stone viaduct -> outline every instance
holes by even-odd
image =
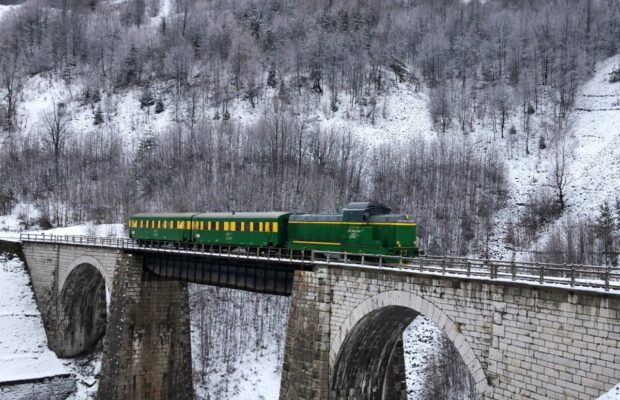
[[[417,315],[424,314],[445,332],[466,364],[480,399],[549,399],[595,398],[620,381],[620,287],[609,287],[610,275],[606,275],[607,290],[576,284],[544,284],[529,280],[501,278],[496,270],[488,276],[450,273],[440,271],[312,260],[296,261],[289,255],[270,258],[216,254],[149,253],[120,244],[33,240],[23,240],[23,250],[52,350],[66,358],[92,349],[105,334],[99,399],[189,399],[193,397],[187,282],[192,281],[291,296],[280,399],[406,399],[402,332]]]

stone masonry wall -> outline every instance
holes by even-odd
[[[295,271],[292,295],[290,305],[281,382],[280,393],[280,399],[327,399],[329,395],[329,330],[330,298],[328,280],[329,274],[307,271]]]
[[[142,269],[142,262],[139,256],[125,255],[119,258],[114,281],[114,290],[108,319],[101,378],[99,388],[98,397],[106,400],[121,399],[193,399],[188,293],[187,283],[160,278]]]
[[[111,292],[111,284],[117,259],[121,254],[117,250],[111,249],[43,243],[33,243],[27,242],[22,245],[27,267],[30,275],[37,304],[41,313],[48,339],[50,349],[60,355],[66,347],[66,338],[59,326],[59,313],[62,309],[60,295],[68,277],[75,268],[83,264],[93,265],[102,275],[106,283],[106,291]]]
[[[302,398],[291,394],[311,393],[295,391],[291,382],[304,386],[317,385],[319,375],[325,380],[324,364],[310,362],[324,356],[324,347],[330,348],[329,375],[333,370],[337,352],[353,325],[372,310],[390,305],[407,305],[434,321],[450,338],[470,369],[481,398],[496,399],[530,398],[539,399],[595,398],[620,381],[620,298],[604,293],[576,292],[544,287],[533,287],[508,283],[504,285],[444,278],[438,279],[397,272],[318,267],[315,272],[304,272],[297,275],[291,303],[281,399]],[[328,327],[322,326],[322,336],[317,336],[318,309],[330,314]],[[330,305],[318,300],[318,289],[329,294]],[[321,395],[307,398],[327,399],[329,395]],[[325,330],[329,331],[329,340],[324,340]],[[319,371],[310,370],[315,365],[320,365]],[[314,335],[303,338],[299,335]]]

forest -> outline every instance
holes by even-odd
[[[396,210],[413,213],[420,224],[420,243],[431,253],[489,256],[489,242],[495,213],[503,207],[507,191],[503,160],[514,154],[536,153],[549,159],[562,160],[568,115],[580,84],[592,74],[595,63],[618,52],[620,30],[620,3],[614,0],[491,1],[429,0],[390,1],[226,0],[134,0],[119,2],[96,0],[30,1],[3,17],[0,27],[0,212],[7,213],[19,202],[34,202],[43,213],[39,226],[58,226],[86,221],[122,221],[135,211],[246,210],[337,211],[349,201],[359,199],[381,200]],[[351,129],[325,127],[309,117],[317,112],[326,117],[344,110],[353,118],[372,125],[385,111],[385,98],[405,85],[428,94],[434,139],[413,137],[405,144],[366,145]],[[40,112],[40,124],[31,124],[19,103],[32,79],[60,80],[69,90]],[[171,115],[165,127],[156,131],[139,123],[132,123],[135,141],[122,135],[124,121],[117,121],[118,97],[131,93],[148,116],[166,112]],[[532,199],[530,209],[534,226],[565,207],[559,174],[553,193]],[[85,124],[74,123],[74,109],[91,109],[92,120]],[[256,118],[239,120],[240,103],[256,110]],[[470,139],[474,130],[493,132],[483,144]],[[614,226],[611,243],[617,243],[617,230]],[[527,236],[526,223],[516,226]]]

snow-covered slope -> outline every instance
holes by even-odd
[[[19,7],[18,5],[0,5],[0,21],[1,21],[3,17]]]
[[[10,259],[0,254],[0,382],[19,381],[28,380],[71,373],[47,346],[47,340],[40,313],[34,299],[28,275],[22,262],[17,259]]]
[[[614,69],[620,68],[620,54],[599,64],[595,76],[583,86],[576,103],[576,109],[571,118],[570,138],[569,147],[574,150],[573,157],[568,167],[568,189],[569,213],[579,216],[591,216],[605,200],[611,203],[620,193],[620,83],[609,83],[609,74]]]

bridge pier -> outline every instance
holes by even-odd
[[[119,257],[112,290],[116,295],[112,298],[104,347],[104,355],[98,397],[104,399],[193,399],[189,313],[189,304],[187,283],[159,277],[143,269],[141,256],[125,254]]]

